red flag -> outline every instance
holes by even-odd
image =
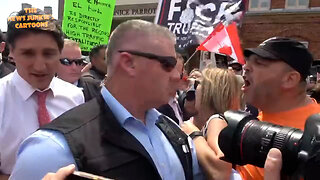
[[[223,54],[225,54],[236,60],[241,64],[245,64],[244,58],[240,44],[240,40],[239,39],[236,24],[235,22],[226,27],[221,23],[217,25],[215,29],[213,31],[206,39],[197,49],[199,50],[206,51],[215,52]]]
[[[219,51],[218,49],[219,53],[228,55],[229,56],[233,55],[232,54],[232,48],[229,46],[225,45],[225,46],[219,49]]]

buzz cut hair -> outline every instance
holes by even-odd
[[[73,40],[69,39],[64,39],[64,47],[80,47],[80,44],[77,42]]]
[[[125,35],[129,32],[143,33],[146,37],[155,35],[170,39],[171,40],[175,42],[176,38],[174,34],[167,28],[147,21],[141,20],[129,20],[122,23],[118,26],[116,28],[112,33],[109,40],[106,56],[107,56],[107,63],[108,65],[112,64],[112,61],[113,55],[123,43],[126,43]]]

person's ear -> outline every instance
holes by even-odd
[[[0,45],[0,53],[4,51],[5,47],[5,42],[1,42]]]
[[[294,71],[290,71],[284,74],[284,76],[282,78],[282,87],[285,89],[290,89],[294,87],[298,86],[298,84],[299,84],[301,80],[301,76],[299,72],[292,70]]]
[[[129,76],[135,76],[136,72],[135,63],[133,56],[131,54],[124,52],[123,51],[120,55],[119,61],[118,63],[120,64],[118,64],[121,68],[123,70],[128,73]]]

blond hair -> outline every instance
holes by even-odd
[[[201,105],[205,108],[207,108],[214,111],[214,113],[223,113],[228,110],[233,108],[235,102],[239,107],[240,96],[240,92],[239,83],[237,79],[235,74],[231,71],[226,69],[216,68],[207,68],[202,71],[201,91],[202,95],[201,100]]]
[[[79,43],[73,40],[69,39],[64,39],[64,47],[80,47]]]

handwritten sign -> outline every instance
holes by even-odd
[[[111,26],[115,4],[115,0],[70,0],[66,1],[65,0],[64,17],[62,27],[65,34],[71,39],[79,42],[81,47],[82,51],[90,51],[92,47],[98,44],[107,44],[109,39]]]
[[[8,21],[12,21],[19,22],[15,24],[15,28],[19,29],[24,28],[37,28],[48,27],[48,20],[52,19],[52,15],[50,14],[43,14],[39,15],[26,15],[16,16],[12,16],[8,18]],[[37,13],[37,8],[25,8],[24,10],[27,14],[30,13]],[[33,21],[42,21],[40,22],[31,22]]]

